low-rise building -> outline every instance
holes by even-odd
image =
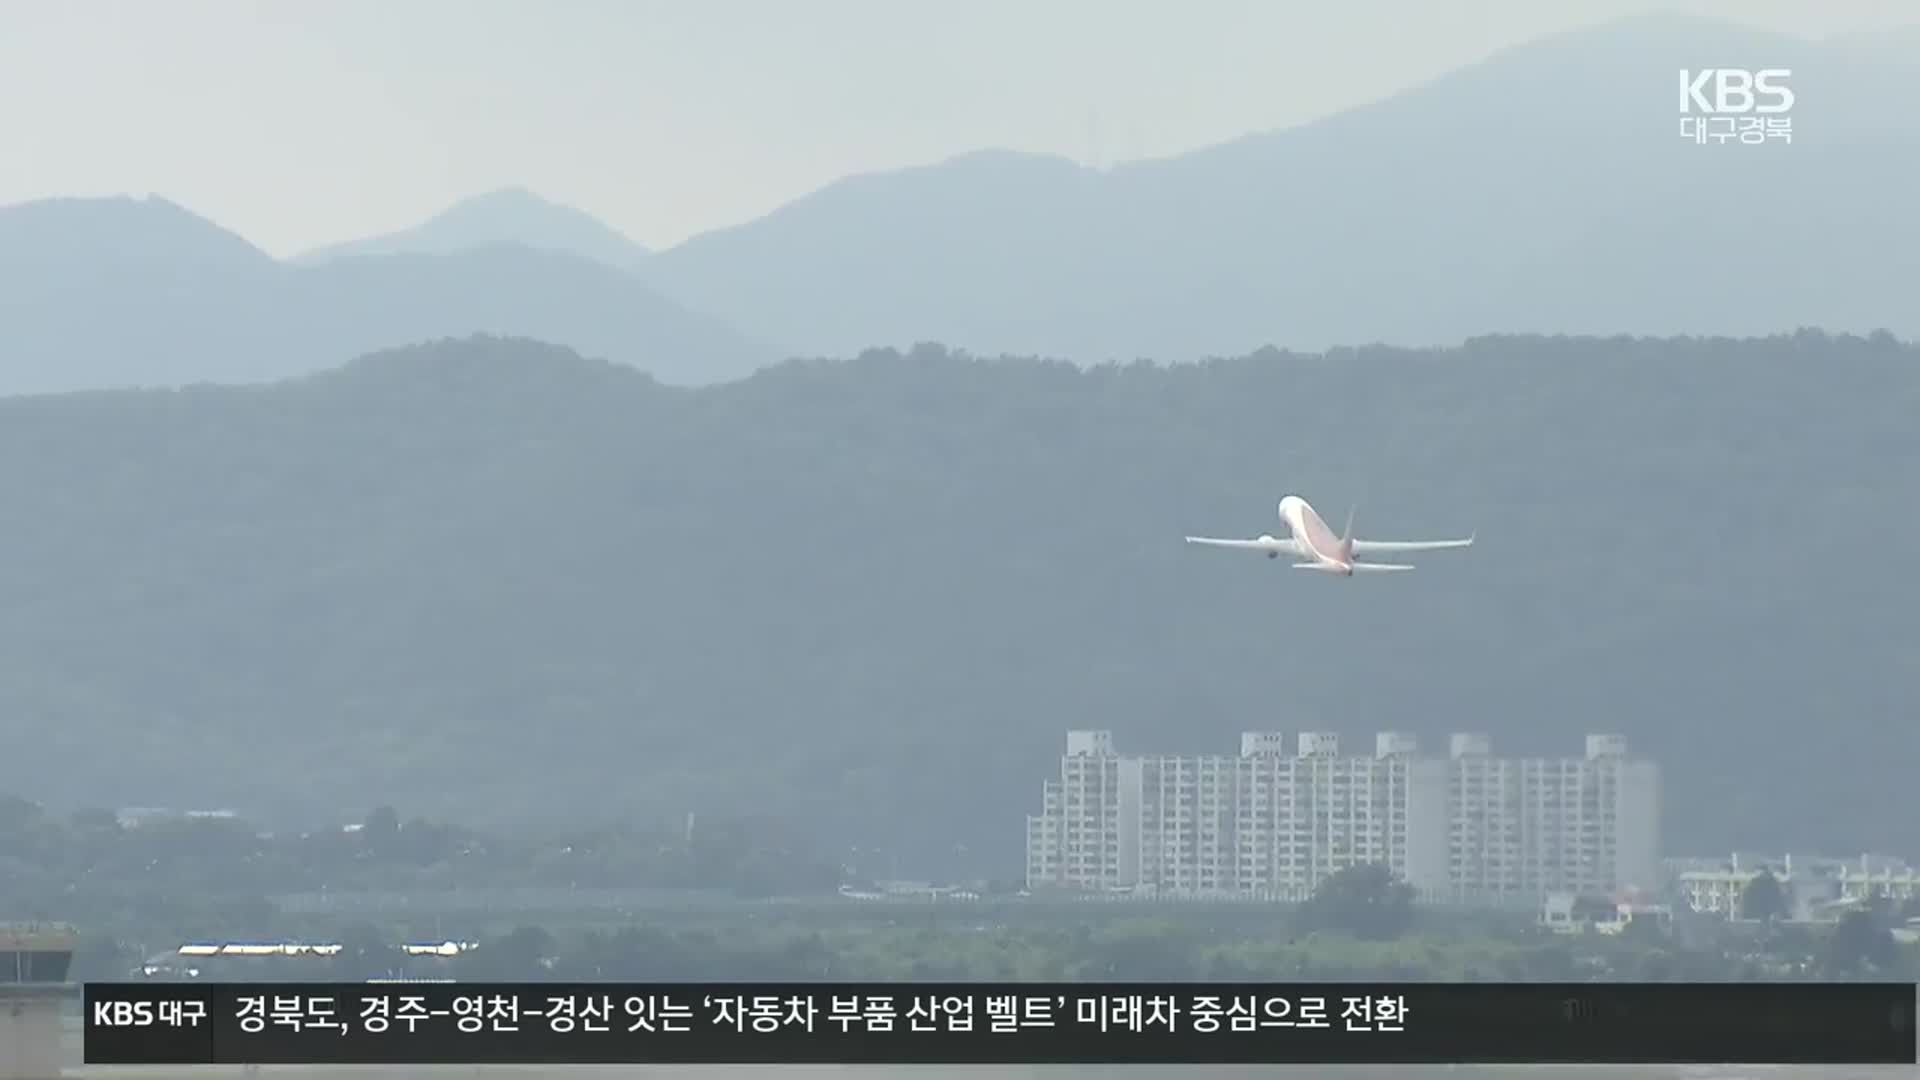
[[[1897,858],[1869,854],[1850,858],[1787,854],[1773,855],[1735,852],[1724,858],[1676,859],[1672,865],[1680,899],[1695,912],[1742,920],[1741,899],[1749,884],[1763,872],[1770,873],[1781,885],[1788,921],[1821,921],[1868,900],[1884,899],[1900,905],[1911,901],[1920,890],[1920,873]]]

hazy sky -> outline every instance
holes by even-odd
[[[516,184],[590,211],[649,246],[666,246],[696,232],[749,219],[848,173],[923,163],[988,146],[1058,153],[1084,161],[1162,155],[1316,117],[1394,91],[1533,36],[1625,14],[1662,8],[1729,17],[1813,37],[1920,20],[1912,0],[1082,0],[0,0],[0,204],[60,194],[160,193],[222,223],[277,255],[411,225],[466,194]]]

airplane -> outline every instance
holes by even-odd
[[[1190,544],[1262,552],[1270,559],[1285,555],[1306,560],[1292,564],[1295,568],[1320,571],[1349,577],[1358,572],[1409,571],[1413,565],[1360,561],[1363,555],[1452,549],[1472,546],[1478,531],[1464,539],[1424,541],[1372,541],[1355,539],[1352,534],[1353,515],[1350,511],[1344,533],[1336,538],[1326,523],[1304,499],[1289,494],[1278,503],[1278,514],[1292,535],[1282,538],[1262,534],[1258,539],[1246,540],[1189,536],[1184,539]]]

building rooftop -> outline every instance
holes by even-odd
[[[0,952],[43,952],[71,951],[78,945],[79,933],[68,924],[45,922],[0,922]]]
[[[57,923],[0,923],[0,997],[17,1003],[23,998],[42,999],[50,995],[60,996],[66,992],[58,988],[66,985],[78,934],[71,926]]]

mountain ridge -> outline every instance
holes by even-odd
[[[120,386],[173,386],[209,382],[255,383],[327,368],[378,348],[485,331],[542,337],[646,369],[667,382],[696,383],[736,377],[779,358],[782,351],[663,296],[629,273],[569,252],[500,245],[452,252],[345,256],[308,263],[280,262],[211,220],[166,199],[107,198],[34,201],[0,208],[0,318],[13,359],[0,370],[0,394],[52,393]]]
[[[322,246],[293,256],[289,261],[310,264],[347,256],[398,254],[450,254],[477,248],[516,246],[569,253],[594,259],[621,270],[634,270],[651,252],[599,219],[575,207],[555,203],[520,185],[491,190],[461,199],[418,224],[396,231]]]
[[[1343,343],[1446,345],[1497,332],[1759,335],[1800,325],[1920,334],[1902,287],[1920,274],[1920,142],[1897,103],[1920,98],[1920,64],[1894,50],[1858,50],[1696,17],[1643,15],[1527,41],[1397,94],[1312,121],[1173,156],[1094,170],[1053,155],[981,149],[926,166],[845,177],[762,216],[638,256],[605,224],[517,187],[463,201],[413,229],[332,248],[333,256],[265,266],[242,238],[167,241],[103,246],[99,224],[39,245],[38,264],[0,263],[1,315],[15,325],[21,361],[0,375],[0,393],[270,378],[339,363],[368,349],[482,331],[557,340],[690,385],[737,378],[784,355],[852,356],[871,346],[942,339],[977,352],[1044,355],[1081,362],[1236,355],[1269,344],[1312,350]],[[1706,56],[1795,69],[1794,143],[1764,146],[1696,146],[1677,137],[1673,72]],[[499,205],[560,215],[616,254],[501,244],[503,233],[421,233]],[[420,315],[406,311],[407,267],[430,267]],[[312,283],[334,306],[301,299],[292,283]],[[277,344],[273,318],[299,327],[298,340]],[[345,265],[368,279],[355,290],[332,279]],[[454,262],[380,263],[435,254]]]
[[[1306,123],[1154,160],[1072,171],[1022,158],[1020,197],[992,201],[954,182],[962,165],[922,167],[842,182],[785,205],[760,220],[692,238],[655,254],[647,275],[669,294],[807,351],[843,356],[875,343],[962,342],[977,352],[1038,353],[1088,362],[1145,355],[1171,359],[1238,353],[1261,343],[1308,348],[1375,340],[1407,345],[1454,343],[1485,332],[1728,333],[1735,336],[1815,323],[1864,332],[1904,310],[1892,284],[1909,269],[1899,245],[1857,230],[1847,218],[1855,207],[1877,207],[1893,236],[1920,238],[1920,220],[1898,193],[1920,179],[1920,143],[1887,87],[1920,88],[1920,65],[1885,58],[1862,59],[1789,36],[1713,20],[1635,18],[1567,32],[1510,48],[1412,89]],[[1744,147],[1684,144],[1677,134],[1674,73],[1704,56],[1790,66],[1800,87],[1793,146]],[[1826,264],[1831,258],[1805,228],[1832,223],[1851,256],[1834,265],[1824,280],[1762,283],[1737,297],[1711,284],[1696,302],[1672,269],[1671,296],[1647,297],[1648,280],[1709,252],[1733,265]],[[1701,192],[1723,192],[1721,220],[1786,221],[1795,245],[1724,235]],[[1623,223],[1639,234],[1637,250],[1616,250],[1612,265],[1589,269],[1581,246]],[[1535,312],[1565,310],[1570,323],[1537,322]]]

